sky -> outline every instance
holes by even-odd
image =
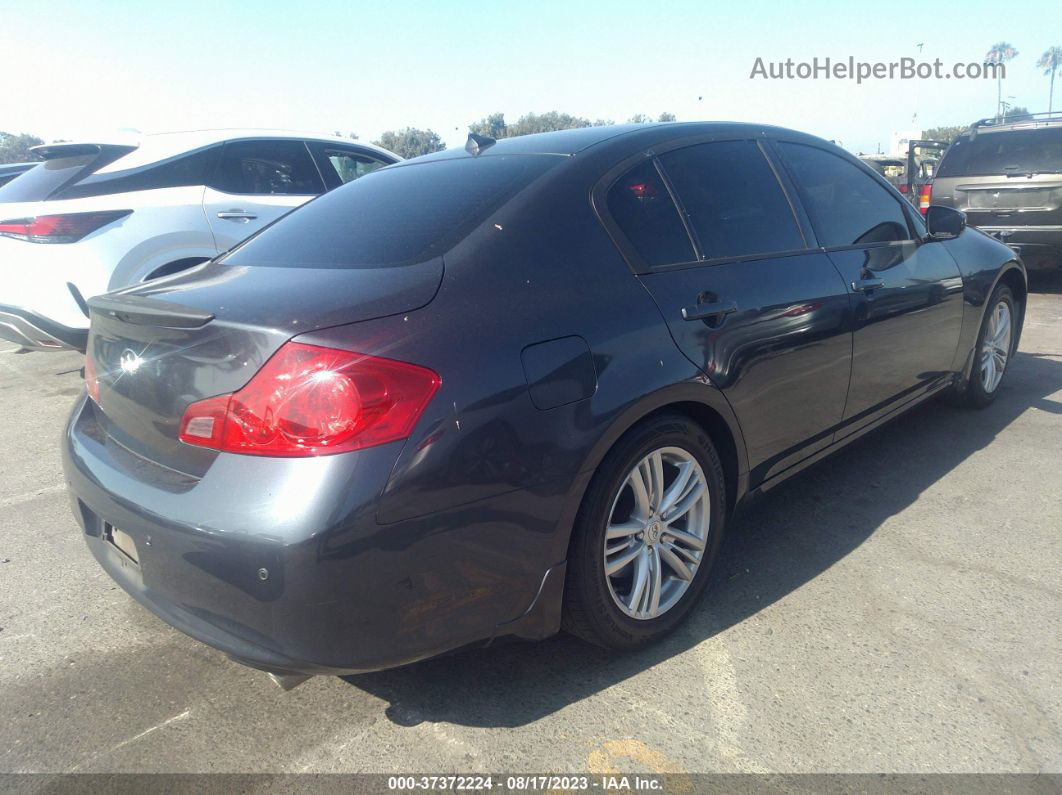
[[[757,57],[769,61],[825,59],[889,62],[906,57],[980,63],[994,42],[1006,39],[1019,51],[1003,82],[1003,99],[1034,111],[1046,110],[1049,81],[1034,64],[1047,47],[1062,44],[1062,9],[1057,0],[1011,2],[964,0],[960,3],[709,2],[705,0],[488,2],[408,0],[393,4],[322,0],[240,0],[149,3],[120,0],[50,0],[46,13],[18,4],[20,24],[0,26],[0,130],[68,140],[126,127],[148,132],[225,127],[262,127],[349,133],[371,141],[385,130],[410,126],[435,129],[450,146],[462,146],[470,123],[499,110],[511,121],[525,113],[558,110],[593,119],[624,121],[636,113],[672,112],[682,121],[712,119],[754,121],[796,128],[831,139],[853,151],[888,150],[893,132],[968,123],[996,112],[996,80],[766,80],[749,78]],[[1056,78],[1055,107],[1062,110],[1062,77]]]

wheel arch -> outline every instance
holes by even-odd
[[[976,316],[977,320],[971,330],[972,341],[965,355],[965,361],[962,366],[961,377],[964,381],[970,378],[976,358],[976,342],[978,333],[990,308],[990,298],[999,285],[1004,284],[1010,288],[1020,306],[1020,317],[1013,345],[1015,351],[1019,344],[1027,307],[1028,291],[1027,275],[1023,266],[1016,260],[1011,259],[1003,264],[991,282],[981,282],[986,285],[978,312]]]
[[[1027,275],[1023,267],[1013,260],[1004,265],[989,293],[989,297],[1000,284],[1006,284],[1011,290],[1020,306],[1021,322],[1017,324],[1017,330],[1014,342],[1014,349],[1016,350],[1020,339],[1027,307],[1028,291]],[[988,300],[982,312],[982,318],[988,310]]]
[[[721,392],[705,380],[695,379],[656,391],[622,412],[613,422],[587,455],[573,487],[570,500],[559,525],[564,530],[558,559],[566,559],[576,518],[591,482],[605,457],[623,437],[637,425],[652,417],[671,412],[683,414],[705,429],[716,448],[723,465],[727,491],[727,513],[731,513],[747,492],[748,464],[744,438],[736,416]]]
[[[591,483],[606,455],[636,426],[650,418],[668,413],[681,413],[706,430],[720,457],[726,482],[727,515],[731,514],[738,502],[747,493],[748,467],[744,438],[736,417],[722,393],[705,379],[701,377],[660,389],[621,411],[587,455],[570,490],[565,509],[556,521],[556,539],[552,559],[556,562],[546,570],[537,594],[528,608],[519,618],[496,627],[496,635],[514,634],[520,637],[537,638],[547,637],[560,629],[566,577],[565,572],[571,552],[575,523]]]
[[[738,498],[738,481],[743,470],[738,457],[738,445],[739,441],[730,425],[716,409],[704,403],[690,400],[685,400],[664,405],[650,412],[632,426],[664,414],[680,414],[686,416],[705,430],[716,449],[723,467],[726,492],[726,505],[727,515],[731,514]]]
[[[210,257],[202,256],[194,256],[192,257],[185,257],[162,264],[142,277],[141,281],[146,281],[177,273],[203,263],[209,261]]]

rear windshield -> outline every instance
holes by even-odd
[[[101,147],[93,146],[87,152],[84,147],[79,147],[67,156],[55,156],[18,176],[0,188],[0,202],[29,202],[46,200],[63,187],[131,151],[128,147]]]
[[[314,200],[247,241],[221,260],[228,265],[319,268],[371,268],[397,266],[436,257],[454,246],[491,213],[563,159],[554,155],[498,156],[433,161],[390,167],[369,174]]]
[[[983,132],[973,138],[961,137],[955,141],[942,160],[936,176],[944,177],[1062,172],[1062,126],[1058,127],[996,132]]]

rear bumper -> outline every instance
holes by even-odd
[[[462,511],[391,525],[376,523],[376,501],[391,472],[400,443],[347,454],[309,459],[272,459],[250,456],[220,455],[201,480],[141,460],[102,434],[92,404],[83,397],[75,408],[63,443],[64,468],[75,513],[90,551],[109,575],[143,606],[179,630],[250,666],[277,673],[344,674],[394,667],[506,634],[541,638],[557,630],[563,567],[540,566],[535,582],[507,574],[502,565],[471,542],[488,527],[496,534],[507,530],[497,519],[501,506],[482,504],[476,510],[489,521],[461,523]],[[107,524],[119,528],[134,540],[139,560],[136,565],[104,537]]]
[[[72,328],[58,323],[30,310],[4,304],[0,304],[0,338],[33,350],[64,350],[68,349],[84,351],[87,339],[87,328]]]
[[[994,226],[977,226],[984,232],[1002,241],[1017,252],[1030,270],[1054,268],[1062,268],[1062,226],[1040,226],[1036,227],[1008,226]]]

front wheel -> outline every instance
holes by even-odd
[[[593,643],[615,649],[637,648],[659,639],[684,620],[703,591],[722,538],[725,519],[725,487],[721,462],[705,430],[682,415],[663,415],[636,426],[606,456],[588,490],[575,526],[569,559],[565,599],[565,629]]]
[[[988,308],[979,331],[971,372],[962,395],[963,401],[966,405],[977,408],[985,407],[994,401],[1000,389],[1014,352],[1019,311],[1011,290],[1005,285],[998,285],[988,303]]]

